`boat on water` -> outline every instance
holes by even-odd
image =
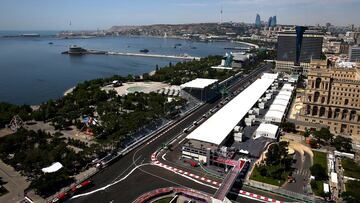
[[[147,49],[141,49],[140,52],[143,53],[148,53],[150,51]]]
[[[24,37],[40,37],[40,34],[36,33],[29,33],[27,34],[22,34],[19,36]]]
[[[174,46],[175,50],[177,47],[181,47],[183,45],[180,43],[176,43]]]
[[[62,54],[77,55],[81,55],[89,53],[87,52],[89,51],[79,46],[75,45],[72,45],[70,46],[68,51],[62,52]]]

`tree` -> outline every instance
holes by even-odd
[[[286,132],[291,132],[296,133],[297,131],[294,123],[286,122],[284,123],[282,123],[280,127]]]
[[[149,73],[144,73],[143,76],[143,80],[149,80],[150,76]]]
[[[311,139],[309,143],[311,148],[318,148],[318,143],[315,139]]]
[[[280,162],[284,163],[286,156],[287,158],[288,152],[287,148],[288,146],[288,142],[285,142],[283,141],[278,143],[270,145],[268,150],[266,154],[266,165],[276,165],[282,163]]]
[[[314,137],[318,140],[318,142],[321,140],[325,142],[329,142],[332,141],[332,140],[334,136],[335,135],[331,134],[328,128],[322,128],[318,131],[316,131],[313,133]]]
[[[347,138],[340,136],[339,136],[335,137],[335,138],[331,144],[336,148],[336,150],[350,153],[352,150],[352,143],[351,145],[352,141],[351,138]]]
[[[49,195],[53,194],[59,190],[59,189],[68,185],[74,181],[74,179],[69,177],[69,176],[64,169],[61,169],[61,170],[54,173],[50,173],[42,175],[40,178],[35,181],[31,183],[30,187],[35,189],[36,193],[39,194],[44,197],[48,197]]]
[[[318,164],[314,164],[310,169],[312,175],[316,177],[316,180],[327,180],[328,178],[328,177],[327,173],[326,168],[325,169],[322,165]]]
[[[346,185],[346,192],[343,192],[341,195],[341,196],[345,202],[350,203],[358,203],[360,199],[360,181],[350,180],[349,180]]]

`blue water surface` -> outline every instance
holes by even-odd
[[[52,35],[56,32],[38,32],[42,37],[30,38],[32,37],[0,37],[0,101],[10,102],[16,104],[39,104],[48,100],[61,97],[66,90],[85,80],[111,76],[115,74],[124,75],[132,74],[137,75],[154,70],[157,64],[161,67],[170,63],[168,62],[176,63],[176,60],[155,58],[120,56],[98,55],[72,56],[60,54],[61,52],[66,51],[70,45],[77,45],[89,49],[125,52],[134,52],[138,53],[140,49],[149,49],[149,53],[173,55],[186,54],[193,56],[223,55],[225,52],[224,47],[233,47],[234,45],[229,42],[219,42],[207,43],[176,39],[144,37],[128,37],[124,36],[114,37],[100,37],[88,39],[59,39]],[[0,36],[19,34],[16,32],[0,32]],[[181,46],[174,48],[174,44],[181,44]]]

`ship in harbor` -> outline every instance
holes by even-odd
[[[104,55],[109,53],[107,51],[93,50],[88,50],[76,45],[72,45],[70,46],[68,51],[62,52],[62,54],[77,55],[93,54],[97,54]]]
[[[26,38],[39,37],[40,37],[40,34],[36,33],[23,33],[25,34],[13,35],[4,35],[1,37],[8,38],[22,37]]]
[[[68,51],[62,52],[62,54],[77,55],[81,55],[89,53],[87,52],[89,51],[79,46],[75,45],[72,45],[70,46]]]
[[[144,53],[148,53],[150,51],[147,49],[142,49],[138,52]]]
[[[24,37],[40,37],[40,34],[36,33],[24,33],[26,34],[22,34],[19,36]]]

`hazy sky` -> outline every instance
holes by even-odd
[[[106,29],[114,25],[135,25],[165,23],[219,22],[220,16],[220,9],[222,4],[223,10],[223,20],[237,22],[254,22],[256,13],[260,14],[262,20],[266,20],[272,15],[277,15],[278,24],[298,24],[303,25],[324,24],[327,22],[338,25],[346,25],[351,24],[360,25],[360,0],[221,0],[105,0],[0,0],[0,30],[62,30],[70,28],[69,23],[71,21],[71,29],[76,30],[93,30],[97,28]]]

